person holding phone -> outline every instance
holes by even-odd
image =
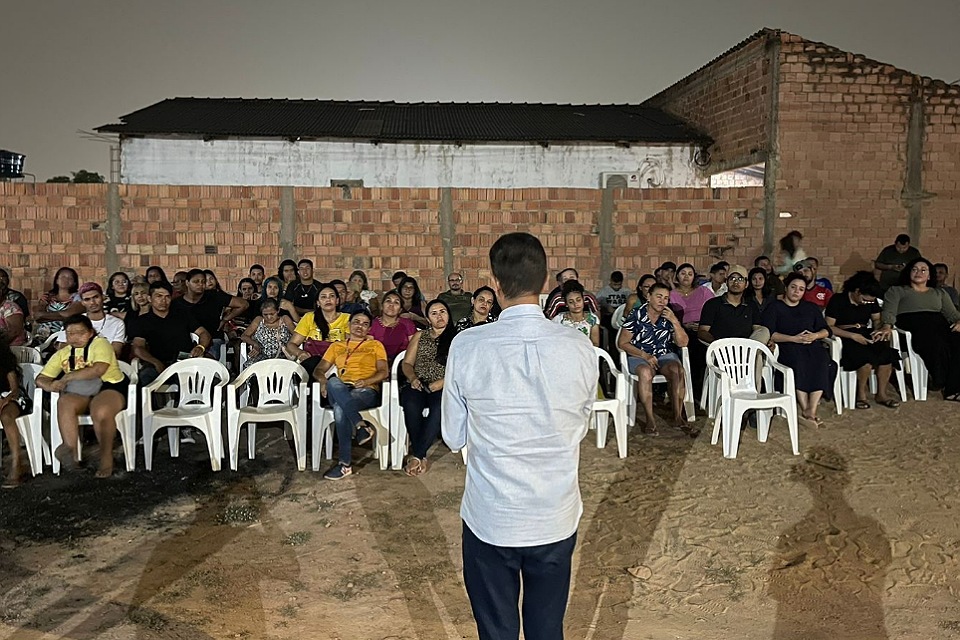
[[[880,334],[878,330],[881,325],[881,311],[877,301],[883,289],[870,271],[859,271],[844,282],[842,292],[832,297],[826,308],[825,317],[827,324],[842,341],[842,351],[840,365],[845,371],[855,371],[857,378],[856,409],[870,409],[867,399],[867,389],[871,371],[877,371],[877,392],[875,398],[877,404],[889,408],[896,408],[901,404],[887,394],[891,374],[894,366],[899,367],[900,356]]]
[[[817,415],[819,401],[830,383],[829,358],[828,351],[817,341],[833,335],[816,304],[803,300],[807,284],[803,274],[793,272],[784,279],[785,291],[783,299],[772,302],[762,315],[762,324],[769,329],[772,341],[779,347],[778,361],[794,370],[797,397],[801,410],[801,422],[819,428],[824,422]]]

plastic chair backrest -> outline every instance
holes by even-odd
[[[37,348],[28,346],[11,346],[10,348],[16,357],[18,363],[23,364],[27,363],[34,364],[42,364],[42,357],[41,353]]]
[[[21,363],[20,367],[22,374],[22,385],[30,397],[32,397],[36,389],[36,379],[42,369],[42,365],[35,363]]]
[[[539,294],[539,303],[542,309],[543,308],[544,308],[549,298],[549,294],[548,294],[543,293]]]
[[[729,376],[733,385],[738,388],[757,391],[755,374],[758,354],[762,353],[765,357],[772,360],[773,356],[769,349],[761,343],[752,339],[734,338],[715,340],[708,347],[706,357],[707,364],[718,368]]]
[[[132,364],[122,361],[118,361],[118,364],[122,372],[126,375],[129,380],[131,384],[138,384],[138,374],[136,368]]]
[[[619,367],[615,364],[613,359],[607,351],[599,347],[594,347],[594,351],[598,357],[606,361],[611,371],[614,375],[618,375],[620,372]]]
[[[229,373],[223,365],[217,361],[204,358],[193,358],[173,363],[164,373],[176,374],[178,381],[178,390],[179,396],[178,407],[197,406],[212,407],[212,389],[216,383],[215,379],[220,378],[220,383],[225,384],[229,379]]]
[[[623,318],[625,314],[625,304],[620,304],[614,311],[611,318],[611,326],[615,329],[619,329],[621,325]]]
[[[391,367],[390,376],[390,380],[393,381],[398,380],[398,372],[406,353],[405,349],[397,355]]]
[[[301,384],[309,382],[306,370],[296,362],[278,359],[272,359],[255,363],[249,367],[233,382],[238,388],[252,377],[256,379],[258,391],[257,406],[265,406],[273,404],[290,405],[294,404],[298,384],[294,382],[294,378],[298,377]]]

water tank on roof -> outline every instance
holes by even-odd
[[[25,155],[10,151],[4,150],[0,150],[0,178],[24,178],[23,172]]]

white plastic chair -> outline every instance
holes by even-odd
[[[715,445],[721,432],[724,458],[735,458],[738,451],[741,425],[744,413],[749,410],[757,410],[758,440],[766,443],[772,414],[778,410],[784,414],[787,420],[794,455],[799,455],[797,402],[793,370],[776,361],[771,351],[764,345],[754,340],[733,338],[717,340],[708,347],[706,358],[708,368],[719,377],[720,398],[711,441]],[[784,393],[771,392],[762,393],[758,390],[756,380],[757,355],[762,355],[765,359],[763,365],[765,372],[764,384],[772,390],[772,370],[780,371],[784,377]]]
[[[220,471],[223,452],[221,428],[221,415],[223,388],[228,383],[229,373],[219,361],[203,358],[193,358],[174,363],[165,369],[156,380],[143,388],[142,407],[143,439],[146,470],[152,470],[154,435],[162,429],[167,429],[171,457],[179,457],[179,431],[181,427],[191,426],[202,432],[206,438],[212,470]],[[171,378],[177,378],[178,400],[176,406],[165,406],[159,409],[153,409],[153,394],[167,392]]]
[[[542,293],[540,294],[539,295],[539,304],[542,310],[544,308],[549,298],[549,294],[547,293]]]
[[[374,444],[373,449],[374,457],[379,460],[380,470],[388,469],[390,454],[390,394],[388,382],[381,382],[381,405],[360,412],[361,417],[374,427]],[[315,382],[310,386],[313,400],[312,431],[312,471],[319,471],[321,442],[324,444],[325,459],[332,460],[333,431],[330,427],[333,420],[333,408],[320,406],[321,397],[319,383]],[[340,446],[352,446],[352,442],[340,443]],[[330,372],[335,375],[335,368],[331,367]]]
[[[390,454],[393,470],[402,470],[404,459],[408,450],[408,438],[403,411],[399,401],[399,375],[400,367],[407,351],[402,351],[395,359],[391,368],[391,374],[388,382],[390,407],[389,412],[389,434]]]
[[[905,373],[911,376],[912,389],[915,401],[926,401],[929,378],[929,372],[920,356],[913,350],[911,333],[902,329],[894,328],[891,339],[891,346],[899,352],[907,354],[902,360]],[[905,384],[900,392],[904,394]]]
[[[137,390],[138,375],[136,371],[130,364],[120,361],[118,363],[122,372],[129,378],[130,382],[127,392],[126,409],[117,414],[115,419],[124,453],[126,470],[131,471],[135,470],[136,458]],[[60,393],[50,393],[50,440],[49,449],[44,448],[43,453],[45,461],[51,464],[53,474],[60,474],[60,461],[52,454],[62,443],[62,438],[60,433],[58,416],[56,407],[59,400]],[[79,426],[92,426],[93,422],[88,413],[77,417]],[[78,443],[78,453],[80,450],[80,443]]]
[[[32,413],[19,416],[16,420],[17,429],[27,453],[32,475],[35,476],[42,472],[41,441],[34,441],[34,432],[40,433],[42,428],[43,408],[43,391],[37,386],[35,381],[42,368],[41,364],[31,363],[20,363],[23,380],[23,387],[33,399]],[[0,438],[0,457],[2,457],[2,444],[3,438]],[[0,431],[4,430],[2,424],[0,424]]]
[[[42,365],[43,363],[42,354],[38,348],[30,346],[11,346],[10,348],[16,358],[18,363],[23,364],[35,364]]]
[[[620,355],[620,370],[628,376],[629,387],[627,397],[628,423],[631,427],[635,424],[637,405],[635,386],[640,380],[629,367],[627,353],[617,347]],[[685,388],[683,403],[687,421],[692,423],[695,419],[695,404],[693,398],[693,389],[688,347],[682,347],[681,352],[681,362],[684,370]],[[653,384],[666,383],[667,379],[661,373],[653,377]],[[617,345],[619,345],[620,329],[617,333]]]
[[[855,410],[857,398],[857,380],[856,371],[846,371],[840,368],[840,375],[843,404],[846,409]],[[907,402],[907,397],[903,359],[901,353],[901,367],[894,370],[902,402]],[[869,387],[871,394],[877,394],[877,379],[875,370],[870,372]],[[839,337],[830,338],[841,345],[837,348],[842,357],[842,343]],[[896,349],[898,354],[900,354],[899,348],[891,343],[891,347]]]
[[[596,355],[605,361],[616,380],[615,397],[601,400],[595,400],[592,415],[596,432],[596,439],[597,448],[605,448],[608,422],[607,416],[600,415],[605,412],[610,414],[614,421],[615,431],[619,458],[627,458],[627,427],[628,421],[627,410],[627,401],[630,391],[630,384],[625,373],[617,368],[611,356],[604,350],[598,347],[594,347]]]
[[[830,358],[834,363],[837,371],[833,381],[833,392],[835,409],[838,415],[842,415],[843,410],[842,389],[842,368],[840,363],[841,357],[841,344],[839,339],[832,339],[832,335],[824,339],[820,342],[829,350]]]
[[[611,327],[615,330],[619,330],[621,327],[625,313],[625,304],[620,304],[614,311],[611,317]]]
[[[272,359],[253,364],[227,386],[227,422],[230,463],[231,470],[237,470],[240,432],[243,425],[247,423],[247,437],[248,459],[255,459],[256,422],[286,422],[293,431],[298,470],[306,470],[306,455],[308,388],[308,373],[298,364],[287,360]],[[249,382],[252,377],[256,380],[258,396],[256,405],[249,405]]]

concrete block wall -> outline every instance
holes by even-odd
[[[194,267],[213,269],[228,289],[257,261],[272,271],[282,258],[280,187],[119,185],[121,229],[115,255],[122,271],[144,273],[148,265],[157,264],[171,277],[175,271]],[[401,269],[417,277],[426,296],[446,289],[439,189],[381,189],[297,188],[293,190],[296,220],[295,255],[313,259],[318,279],[346,278],[353,269],[364,269],[376,290],[388,288],[390,274]],[[629,189],[614,191],[614,242],[610,269],[622,269],[630,283],[665,260],[690,261],[703,270],[718,259],[720,247],[730,247],[722,257],[749,265],[762,244],[761,189]],[[598,230],[602,193],[599,189],[451,189],[453,216],[452,267],[464,273],[468,289],[489,283],[488,249],[498,236],[513,231],[527,231],[539,236],[546,247],[551,274],[570,265],[578,269],[586,286],[595,290],[605,284]],[[4,266],[9,267],[14,288],[24,291],[32,301],[50,286],[55,270],[61,266],[74,266],[82,280],[106,281],[106,252],[107,185],[0,183],[0,245],[9,249]]]

